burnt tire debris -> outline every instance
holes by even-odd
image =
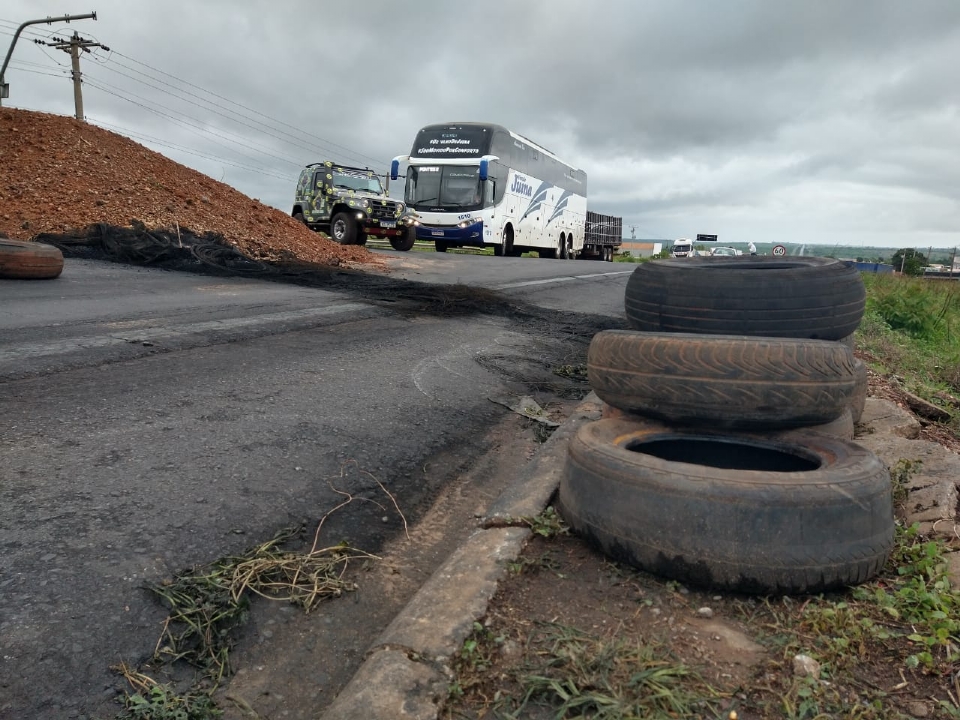
[[[97,223],[65,234],[41,233],[34,239],[58,248],[67,257],[99,260],[224,277],[246,277],[316,288],[351,295],[361,300],[390,307],[391,312],[415,316],[429,315],[447,317],[483,315],[506,318],[532,324],[554,334],[580,338],[587,342],[599,330],[625,327],[622,319],[596,315],[569,313],[537,307],[494,290],[461,284],[434,284],[400,279],[352,268],[303,262],[291,254],[275,260],[263,260],[247,257],[220,235],[212,233],[197,234],[181,226],[179,230],[147,228],[142,222],[132,221],[130,228]]]

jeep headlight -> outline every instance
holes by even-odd
[[[370,204],[370,203],[368,199],[363,199],[361,204],[363,208],[369,208]]]

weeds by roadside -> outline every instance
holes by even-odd
[[[865,273],[863,277],[867,292],[866,311],[856,336],[858,348],[867,354],[875,371],[892,379],[905,389],[955,414],[952,427],[960,428],[960,343],[960,286],[954,281],[937,281],[919,278],[908,278]]]
[[[211,720],[222,716],[222,712],[217,708],[208,694],[201,692],[190,692],[179,694],[168,684],[160,684],[151,678],[133,670],[124,663],[111,667],[129,682],[134,691],[125,697],[123,711],[117,716],[117,720]]]
[[[752,694],[753,707],[767,717],[776,717],[777,712],[788,718],[850,717],[867,720],[908,717],[890,709],[891,697],[920,687],[919,696],[933,703],[941,716],[960,719],[960,590],[950,587],[944,555],[945,543],[921,537],[917,523],[909,528],[898,523],[894,550],[884,570],[876,579],[845,592],[824,596],[739,601],[744,621],[759,632],[764,644],[778,651],[781,658],[765,676],[776,679]],[[920,463],[902,459],[891,472],[895,504],[902,508],[905,485]],[[786,660],[802,653],[813,658],[820,665],[816,676],[796,677],[785,669]],[[889,684],[881,681],[891,673],[901,682]]]
[[[238,554],[225,556],[205,565],[191,568],[161,582],[149,583],[146,588],[158,597],[169,611],[150,663],[155,668],[182,661],[197,669],[198,673],[189,689],[180,693],[172,683],[162,683],[122,663],[110,667],[126,679],[132,688],[122,700],[125,708],[116,720],[197,720],[220,717],[221,713],[210,697],[225,676],[231,672],[229,658],[234,632],[247,619],[252,596],[292,603],[310,613],[320,602],[357,589],[357,585],[346,577],[348,567],[355,561],[377,560],[377,556],[350,547],[343,542],[327,547],[319,547],[322,527],[329,516],[354,500],[354,496],[328,481],[332,490],[344,499],[321,518],[314,532],[312,546],[305,552],[283,548],[302,535],[303,527],[291,527],[279,531],[269,540]],[[351,469],[370,479],[390,499],[406,530],[407,523],[394,497],[376,477],[358,467],[355,461],[348,461],[341,466],[340,479]]]
[[[291,602],[309,612],[320,600],[336,597],[357,587],[343,578],[350,561],[375,557],[340,544],[303,553],[282,550],[282,545],[300,534],[300,528],[290,528],[280,532],[270,540],[239,555],[224,557],[207,566],[193,569],[164,582],[148,585],[148,589],[159,597],[170,611],[155,653],[156,658],[170,662],[182,659],[203,670],[217,683],[229,669],[230,632],[244,621],[248,612],[250,595]]]

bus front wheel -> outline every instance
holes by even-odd
[[[515,256],[513,245],[513,232],[511,227],[506,227],[503,231],[500,245],[494,245],[494,254],[497,256]]]

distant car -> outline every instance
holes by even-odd
[[[724,246],[720,246],[712,249],[711,254],[713,256],[737,256],[742,255],[742,252],[732,247]]]

